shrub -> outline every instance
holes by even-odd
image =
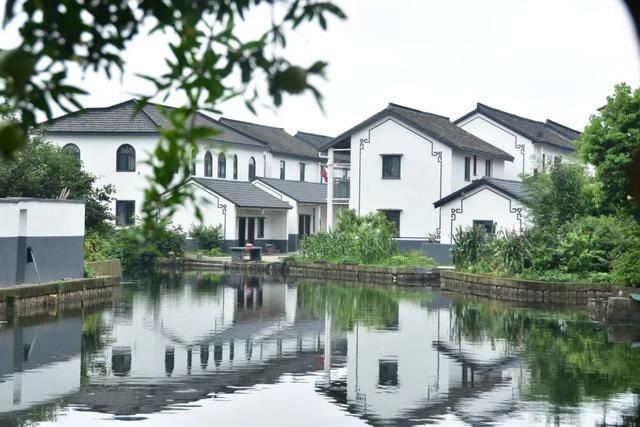
[[[322,232],[306,237],[301,243],[299,258],[314,261],[325,261],[355,264],[374,264],[398,253],[394,237],[396,233],[394,224],[387,219],[382,213],[374,213],[363,216],[357,216],[353,210],[347,210],[340,213],[335,231]]]
[[[613,261],[613,276],[615,283],[618,283],[631,286],[640,287],[640,238],[637,238],[633,246],[623,253],[617,259]]]
[[[195,240],[198,245],[199,249],[206,250],[210,250],[216,248],[221,248],[224,237],[222,230],[222,225],[220,224],[216,226],[209,226],[202,224],[198,225],[193,225],[189,231],[189,237]]]
[[[478,227],[473,227],[464,229],[457,227],[454,237],[454,247],[451,252],[454,265],[458,268],[462,269],[477,263],[482,260],[486,249],[486,243],[489,237],[484,228]]]
[[[114,238],[113,249],[113,255],[121,260],[125,269],[148,269],[152,267],[156,258],[161,257],[180,257],[184,254],[183,249],[186,243],[186,234],[180,226],[170,226],[154,230],[152,234],[145,238],[142,233],[139,226],[118,230]]]

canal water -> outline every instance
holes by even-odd
[[[617,339],[599,324],[587,321],[584,312],[568,309],[526,309],[423,289],[378,287],[217,274],[205,272],[149,274],[142,280],[122,285],[113,304],[78,312],[67,312],[36,318],[25,318],[0,326],[0,425],[49,425],[82,426],[106,425],[223,426],[490,425],[639,425],[640,354],[626,334],[616,331]]]

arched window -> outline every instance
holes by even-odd
[[[233,158],[233,179],[236,180],[238,179],[238,159],[237,155],[234,155]]]
[[[62,149],[66,151],[77,159],[80,160],[80,150],[78,146],[72,143],[71,143],[64,145]]]
[[[254,157],[250,157],[249,163],[249,167],[248,176],[249,181],[253,181],[256,177],[256,162]]]
[[[207,177],[212,177],[212,155],[208,150],[205,155],[204,164],[204,176]]]
[[[127,144],[122,144],[117,150],[117,161],[116,170],[119,172],[134,172],[136,168],[136,156],[135,149],[131,146]]]
[[[217,173],[218,178],[226,178],[226,157],[224,153],[220,153],[218,157],[218,175]]]

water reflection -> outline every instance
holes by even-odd
[[[297,405],[319,405],[313,418],[319,424],[330,415],[332,424],[354,423],[391,424],[457,423],[478,425],[515,424],[626,424],[637,422],[640,354],[628,344],[609,344],[607,332],[578,312],[525,310],[428,291],[325,283],[290,283],[267,277],[253,277],[194,272],[154,274],[135,284],[123,286],[114,305],[93,313],[66,313],[53,318],[22,320],[0,328],[0,425],[53,420],[62,423],[100,424],[114,418],[154,423],[157,417],[175,417],[173,423],[192,422],[199,424],[228,410],[237,415],[227,420],[228,425],[253,415],[252,423],[293,425]],[[266,418],[265,384],[276,388],[286,406],[271,418]],[[308,384],[312,388],[292,392],[287,384]],[[252,415],[244,405],[264,408]],[[81,417],[96,412],[110,415]]]

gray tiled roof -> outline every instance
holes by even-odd
[[[88,108],[64,115],[40,124],[49,133],[135,133],[144,134],[151,133],[156,134],[161,127],[167,127],[170,123],[158,112],[159,108],[171,109],[173,107],[148,102],[140,111],[136,111],[137,101],[132,99],[127,101],[104,108]],[[201,113],[197,113],[195,120],[196,126],[207,127],[222,131],[223,132],[212,139],[219,142],[232,143],[256,146],[267,148],[265,144],[244,135],[232,129]]]
[[[498,123],[518,133],[536,143],[546,143],[561,148],[574,151],[575,147],[574,141],[580,137],[581,133],[551,120],[547,120],[544,122],[528,119],[517,115],[493,108],[481,103],[477,103],[476,109],[456,120],[457,123],[476,113],[483,114]]]
[[[317,150],[320,150],[321,147],[326,144],[334,138],[324,135],[320,135],[311,133],[298,131],[294,136],[294,137],[303,141],[309,144]]]
[[[388,107],[335,138],[322,149],[326,149],[337,144],[349,137],[355,132],[387,116],[391,116],[398,119],[445,144],[462,151],[480,154],[512,161],[514,157],[455,125],[446,117],[390,103]]]
[[[268,145],[274,153],[276,153],[309,158],[318,159],[318,150],[306,143],[300,141],[280,128],[234,120],[222,117],[220,122],[248,136],[256,139]]]
[[[327,184],[287,180],[282,180],[271,178],[258,177],[257,180],[261,181],[269,186],[301,203],[324,204],[326,203],[327,193]]]
[[[466,186],[450,194],[435,202],[433,206],[437,208],[456,198],[484,185],[491,187],[519,200],[523,200],[523,186],[522,181],[508,180],[490,177],[482,177],[482,178],[475,180]]]
[[[250,208],[290,209],[293,207],[249,182],[204,178],[193,178],[192,180],[205,187],[215,193],[234,203],[237,207]]]

